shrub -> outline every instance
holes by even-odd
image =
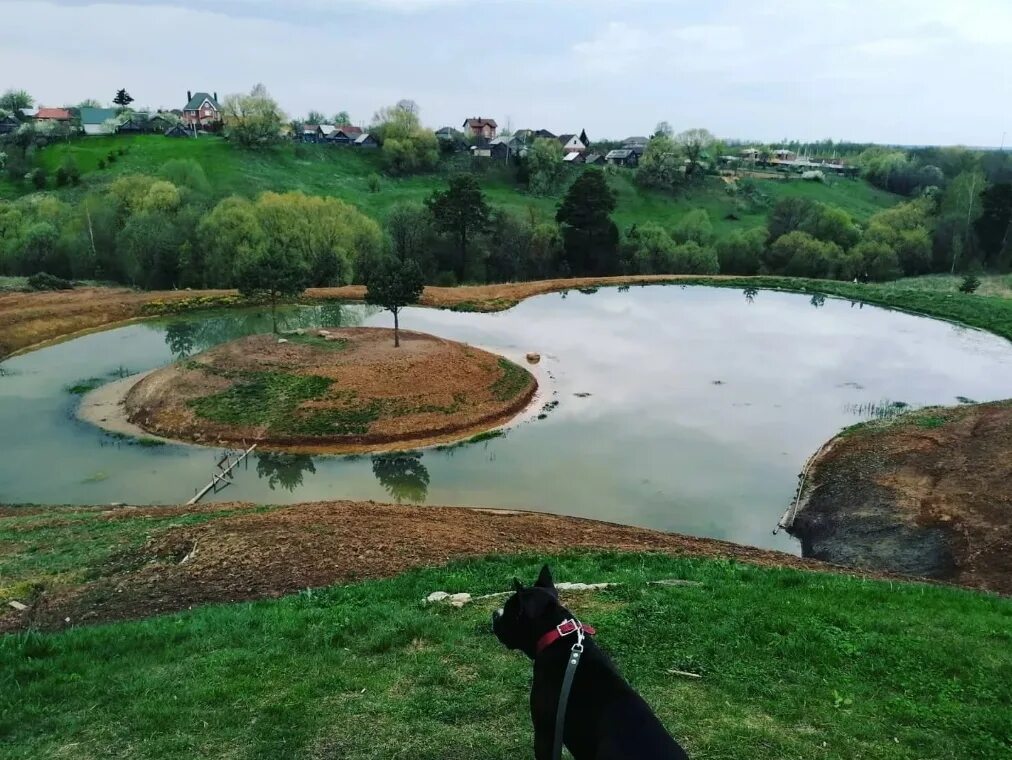
[[[756,228],[746,232],[736,231],[716,244],[716,251],[719,263],[720,272],[725,274],[754,275],[758,273],[765,242],[768,232],[763,228]]]
[[[875,281],[882,281],[898,279],[902,274],[898,257],[894,249],[884,242],[872,240],[864,240],[853,248],[853,252],[860,255],[864,266],[864,272],[869,279]]]
[[[380,191],[381,187],[381,179],[377,173],[372,173],[367,178],[367,188],[369,192],[376,193]]]
[[[47,175],[45,169],[40,167],[34,170],[30,175],[32,184],[35,188],[40,190],[45,189],[47,182]]]
[[[68,175],[66,171],[62,165],[57,170],[55,174],[56,187],[64,187],[68,183],[69,179]]]
[[[50,274],[45,272],[40,272],[27,277],[27,286],[32,290],[38,291],[57,290],[68,290],[74,287],[73,283],[65,279]]]
[[[106,158],[107,163],[110,164],[114,163],[117,159],[116,153],[113,151],[109,151]]]
[[[705,247],[691,240],[675,247],[672,252],[672,272],[680,274],[716,274],[720,271],[717,255],[713,248]]]
[[[104,170],[106,167],[106,163],[104,159],[100,159],[97,164],[97,168],[100,170]]]
[[[685,214],[675,227],[672,233],[672,239],[677,243],[683,244],[690,242],[694,242],[701,246],[708,246],[713,240],[714,235],[711,221],[705,209],[696,209]]]
[[[971,273],[966,275],[959,287],[959,291],[966,294],[973,294],[979,287],[981,283],[980,279],[976,275]]]

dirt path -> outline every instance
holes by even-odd
[[[944,580],[1012,595],[1012,404],[1005,402],[962,407],[920,410],[886,423],[871,423],[841,436],[813,466],[806,504],[799,513],[791,532],[801,539],[805,555],[835,563]]]
[[[94,518],[73,520],[76,541],[99,540],[115,547],[116,536],[136,533],[137,523],[151,523],[144,545],[113,552],[111,559],[75,574],[88,579],[46,590],[26,612],[0,607],[0,633],[30,626],[56,630],[70,624],[96,623],[188,609],[196,605],[282,596],[307,588],[391,576],[411,568],[441,564],[453,559],[496,553],[558,553],[581,549],[661,552],[674,555],[725,558],[764,566],[852,572],[791,555],[718,541],[581,519],[520,511],[411,506],[341,501],[289,505],[256,512],[249,504],[218,504],[155,508],[93,508]],[[81,512],[81,508],[54,508],[32,512],[18,508],[0,509],[0,528],[5,520],[33,513],[33,527],[63,527],[71,524],[68,512]],[[153,524],[155,518],[209,516],[207,522],[169,527]],[[16,553],[20,547],[16,544],[0,547],[1,552]]]

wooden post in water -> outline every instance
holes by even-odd
[[[258,445],[254,443],[232,461],[230,455],[226,455],[223,459],[219,460],[217,466],[222,472],[212,474],[211,481],[190,499],[186,504],[188,506],[195,504],[201,500],[212,489],[216,491],[219,484],[223,481],[225,485],[229,484],[226,478],[230,477],[231,471],[241,462],[245,460],[248,456]]]

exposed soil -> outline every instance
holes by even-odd
[[[290,505],[259,512],[233,513],[249,504],[215,504],[178,507],[95,509],[101,516],[92,529],[98,533],[106,521],[143,520],[148,517],[227,511],[227,515],[198,524],[172,527],[154,533],[143,547],[122,552],[106,566],[96,569],[97,578],[43,594],[24,612],[0,607],[0,633],[32,626],[50,630],[75,625],[134,618],[187,609],[197,605],[280,596],[308,588],[392,576],[411,568],[442,564],[453,559],[497,553],[556,553],[577,549],[663,552],[667,554],[731,559],[763,566],[854,572],[787,554],[717,541],[569,517],[517,511],[405,506],[341,501]],[[59,523],[64,508],[50,508],[53,523]]]
[[[534,395],[538,383],[528,371],[494,354],[460,343],[417,332],[400,331],[400,347],[394,347],[393,331],[379,328],[335,328],[290,335],[282,342],[274,335],[251,336],[223,344],[187,360],[153,372],[132,387],[126,395],[125,406],[130,422],[158,436],[215,444],[257,441],[260,447],[339,452],[402,445],[412,446],[464,438],[500,425],[519,413]],[[251,379],[267,375],[324,381],[325,389],[288,407],[285,393],[259,393],[237,400],[241,408],[217,417],[207,412],[200,403],[250,386]],[[249,413],[259,404],[263,412]]]
[[[871,423],[846,433],[834,441],[813,465],[806,497],[791,532],[801,539],[804,556],[841,564],[942,580],[1012,595],[1012,403],[1000,402],[965,407],[924,409],[884,423]]]

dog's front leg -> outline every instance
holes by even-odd
[[[549,704],[541,704],[545,700],[537,698],[543,693],[545,689],[539,689],[538,678],[536,673],[530,699],[530,707],[532,722],[534,730],[534,754],[536,760],[552,760],[554,733],[554,725],[553,712]]]
[[[547,726],[542,722],[538,722],[535,717],[534,730],[535,735],[534,738],[535,760],[552,760],[554,726]]]

